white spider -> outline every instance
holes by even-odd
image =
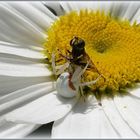
[[[100,74],[99,77],[95,80],[88,82],[81,83],[81,77],[86,70],[90,62],[89,60],[88,62],[84,68],[83,70],[80,66],[76,65],[75,66],[75,70],[72,74],[68,71],[69,72],[65,72],[66,69],[70,68],[70,62],[66,62],[65,64],[58,66],[55,65],[55,55],[56,54],[52,53],[52,67],[54,75],[60,75],[57,80],[56,83],[56,89],[58,93],[59,94],[64,97],[69,98],[71,98],[77,95],[77,94],[80,90],[82,96],[84,96],[83,90],[83,86],[87,86],[93,84],[94,84],[98,81],[101,76]]]

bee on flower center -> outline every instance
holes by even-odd
[[[76,37],[74,37],[70,42],[70,44],[72,48],[72,52],[69,52],[72,56],[74,58],[70,59],[70,62],[78,65],[81,65],[80,61],[81,61],[83,57],[84,59],[85,53],[85,41],[83,39]]]
[[[79,90],[82,96],[84,96],[84,95],[82,87],[85,86],[87,86],[93,84],[95,84],[102,75],[99,72],[93,62],[92,63],[88,55],[86,54],[85,49],[85,41],[82,39],[78,37],[74,37],[71,41],[70,39],[70,46],[72,47],[72,51],[67,50],[67,52],[70,54],[67,56],[63,55],[60,50],[57,51],[59,51],[61,56],[67,60],[67,62],[60,67],[55,66],[55,53],[52,53],[52,65],[53,71],[55,75],[60,75],[57,80],[56,85],[56,86],[58,93],[65,97],[71,97],[76,96],[76,92],[77,94]],[[99,75],[99,77],[93,81],[81,83],[82,76],[86,70],[86,69],[91,68],[97,69],[96,70]],[[62,78],[63,76],[63,80]]]

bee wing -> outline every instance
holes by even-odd
[[[89,61],[90,68],[93,68],[95,71],[96,69],[96,72],[100,75],[98,76],[104,78],[104,81],[106,79],[103,74],[101,74],[99,70],[97,68],[93,61],[92,62],[88,54],[86,52],[85,56],[86,54],[85,58],[88,62]]]
[[[92,69],[96,70],[96,71],[100,76],[101,74],[97,68],[93,61],[92,62],[88,54],[86,52],[86,56],[85,59],[90,62],[89,64],[90,68],[94,68]]]
[[[86,52],[85,54],[85,58],[88,63],[89,61],[89,65],[92,69],[93,66],[95,69],[95,65],[93,61],[92,62],[88,54]]]

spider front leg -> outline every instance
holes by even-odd
[[[73,82],[78,80],[80,77],[80,80],[82,75],[83,75],[87,68],[90,62],[91,61],[88,61],[85,67],[84,68],[83,70],[80,66],[77,66],[77,67],[74,73],[73,74],[72,79],[71,77],[71,81],[73,81]]]
[[[90,63],[90,60],[89,60],[83,70],[81,67],[77,66],[76,70],[75,71],[72,76],[71,81],[74,82],[80,79],[81,79],[81,77],[84,73],[88,67]],[[94,84],[102,77],[103,77],[103,75],[99,73],[97,74],[99,74],[98,78],[92,81],[88,82],[80,83],[79,86],[86,86]]]
[[[56,75],[56,71],[55,58],[55,53],[52,52],[52,70],[54,75]]]
[[[101,75],[99,75],[98,78],[92,81],[88,82],[80,83],[80,86],[86,86],[94,84],[103,76]]]
[[[55,53],[52,53],[52,64],[53,74],[55,75],[59,75],[63,73],[69,66],[69,62],[66,62],[65,64],[58,66],[56,66],[55,61]]]

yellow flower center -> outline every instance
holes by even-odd
[[[63,64],[67,61],[60,55],[60,53],[57,49],[61,50],[63,55],[68,55],[67,50],[71,51],[70,40],[75,36],[82,38],[85,42],[85,49],[87,54],[95,65],[98,70],[106,79],[100,78],[96,84],[89,86],[94,91],[107,91],[109,90],[114,91],[118,91],[122,88],[125,88],[130,85],[134,83],[139,82],[140,78],[140,27],[134,23],[132,26],[127,20],[123,21],[119,19],[115,19],[108,14],[107,15],[102,12],[97,11],[97,12],[85,10],[81,10],[80,12],[72,12],[61,17],[52,25],[48,31],[48,36],[47,40],[45,44],[45,53],[50,61],[51,63],[51,54],[55,49],[56,61],[57,65]],[[93,69],[87,69],[83,76],[83,81],[90,81],[95,80],[99,76],[97,72]]]

